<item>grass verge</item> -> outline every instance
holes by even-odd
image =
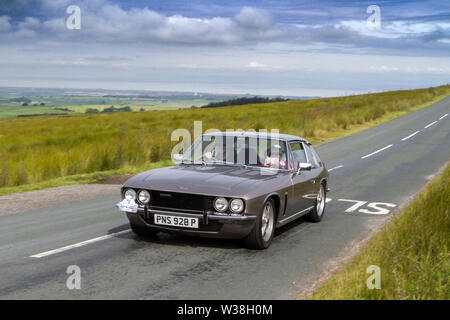
[[[39,190],[49,188],[78,184],[83,184],[102,183],[110,178],[123,175],[137,174],[141,172],[167,166],[173,165],[170,160],[166,160],[153,163],[149,163],[145,165],[137,167],[125,167],[125,168],[96,172],[84,174],[80,174],[57,178],[41,182],[11,187],[0,188],[0,196],[9,195],[7,194]]]
[[[313,299],[443,299],[448,300],[450,296],[450,258],[449,254],[450,238],[450,166],[447,166],[443,173],[426,187],[403,212],[399,215],[367,244],[358,255],[339,271],[314,293]],[[372,265],[380,266],[381,276],[381,289],[368,289],[366,282],[370,274],[366,274],[366,269]]]

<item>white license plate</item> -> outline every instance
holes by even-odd
[[[154,214],[154,223],[160,225],[164,225],[180,227],[191,228],[198,228],[198,218],[182,217],[166,215],[158,214]]]

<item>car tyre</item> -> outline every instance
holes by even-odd
[[[324,184],[322,183],[319,190],[318,195],[317,195],[314,207],[305,217],[308,221],[315,222],[319,222],[321,221],[323,217],[325,212],[326,198],[326,189]]]
[[[256,249],[260,250],[265,249],[269,247],[272,241],[274,235],[275,229],[275,216],[276,218],[274,201],[270,199],[265,202],[261,213],[256,222],[254,227],[250,233],[245,239],[245,243],[247,248],[252,249]]]
[[[130,224],[131,229],[138,237],[147,238],[152,237],[156,237],[156,236],[158,232],[154,230],[149,229],[144,227],[137,226],[132,224]]]

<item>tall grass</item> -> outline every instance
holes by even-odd
[[[368,244],[360,254],[356,257],[341,271],[332,278],[315,293],[314,299],[450,299],[450,186],[450,166],[444,173],[437,179],[420,195],[413,202],[410,206]],[[366,268],[371,265],[376,265],[380,266],[381,288],[369,290],[366,284],[366,280],[369,276],[366,272]]]
[[[278,129],[282,132],[301,136],[315,141],[329,138],[332,134],[358,124],[362,124],[378,119],[386,114],[410,110],[422,104],[430,102],[440,96],[449,95],[450,85],[426,89],[390,92],[345,97],[271,103],[265,104],[205,109],[198,109],[101,114],[71,115],[26,118],[0,119],[0,187],[17,186],[75,174],[86,173],[141,165],[146,163],[169,159],[172,148],[177,142],[170,142],[171,131],[178,128],[190,129],[192,135],[194,121],[203,121],[203,129],[214,128],[221,130],[230,129]]]

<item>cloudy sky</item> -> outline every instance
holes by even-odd
[[[348,1],[258,0],[77,0],[0,0],[0,86],[15,86],[161,90],[288,95],[315,95],[326,96],[397,89],[425,87],[449,83],[450,75],[450,1]],[[68,29],[66,23],[70,15],[66,11],[71,4],[81,8],[81,29]],[[367,21],[371,14],[366,11],[370,5],[379,5],[381,21],[379,29]]]

